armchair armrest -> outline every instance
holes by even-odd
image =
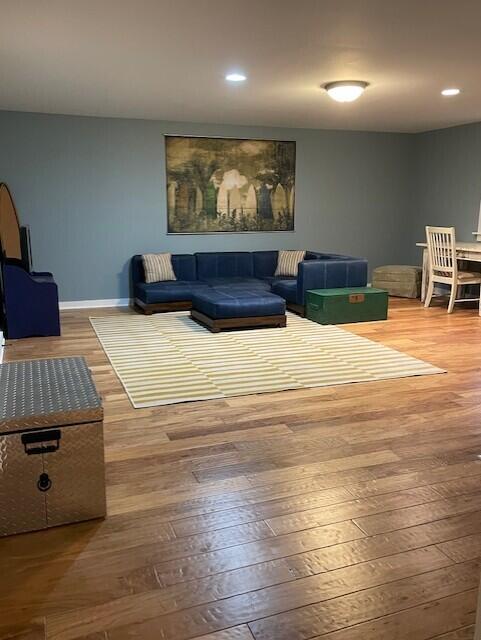
[[[25,293],[34,290],[41,286],[46,294],[51,291],[57,298],[57,285],[53,279],[52,273],[30,273],[23,268],[19,266],[7,263],[4,267],[4,286],[6,299],[13,297],[17,297],[21,292]]]

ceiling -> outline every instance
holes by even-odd
[[[55,113],[274,126],[416,132],[481,120],[481,36],[481,2],[477,0],[51,0],[0,0],[0,109]],[[361,79],[371,83],[357,103],[335,104],[319,86],[323,83],[345,79]],[[242,69],[249,81],[237,86],[224,81],[225,72]],[[443,98],[440,89],[455,85],[463,90],[458,97]]]

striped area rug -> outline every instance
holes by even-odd
[[[290,389],[333,385],[441,373],[445,371],[425,362],[349,332],[337,326],[324,326],[288,313],[287,328],[266,328],[213,334],[190,319],[188,311],[148,316],[132,315],[91,318],[91,323],[109,359],[135,408],[139,408],[197,400],[279,391]]]

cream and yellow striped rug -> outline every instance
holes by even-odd
[[[149,316],[131,315],[90,318],[91,323],[109,359],[135,408],[139,408],[197,400],[279,391],[291,389],[371,381],[392,378],[443,373],[442,369],[335,326],[323,326],[289,313],[286,328],[265,328],[213,334],[190,319],[188,311]]]

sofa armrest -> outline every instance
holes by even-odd
[[[145,273],[143,265],[143,260],[141,255],[135,255],[130,259],[129,279],[129,283],[130,299],[137,297],[137,285],[145,283]]]
[[[131,281],[133,285],[140,283],[145,283],[145,274],[143,264],[142,255],[134,255],[131,260],[131,267],[130,271],[131,275]]]
[[[308,260],[300,262],[298,271],[297,284],[297,303],[301,305],[305,304],[306,291],[314,289],[318,289],[352,287],[359,287],[366,286],[367,282],[367,270],[368,264],[366,259],[351,258],[351,259]]]

